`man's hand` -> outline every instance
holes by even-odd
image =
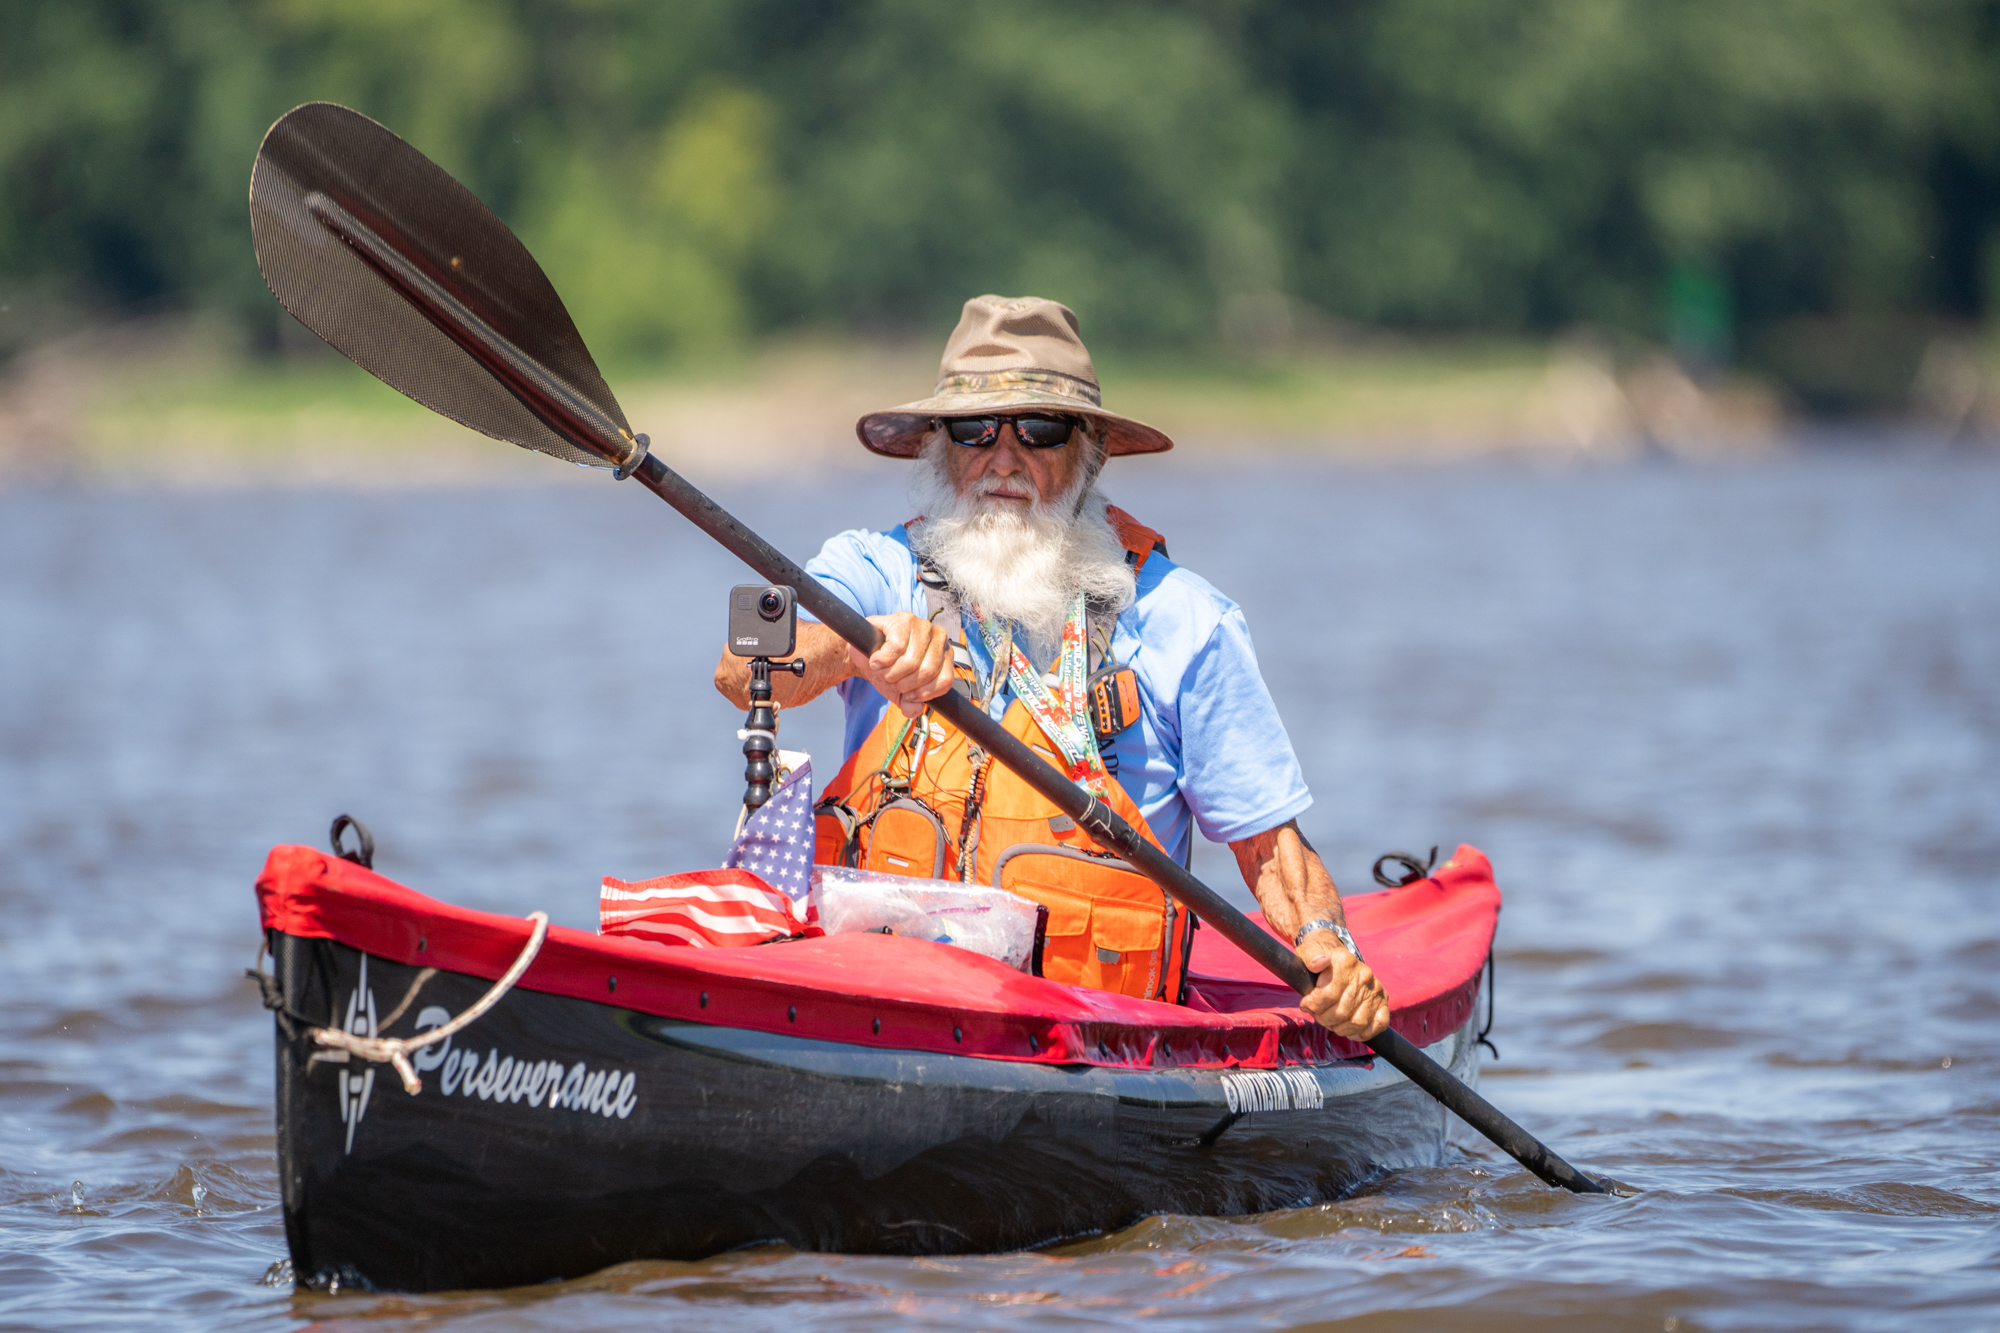
[[[1299,1006],[1324,1026],[1343,1037],[1366,1042],[1388,1026],[1390,1011],[1384,990],[1372,970],[1342,945],[1332,931],[1318,930],[1309,934],[1297,950],[1298,959],[1316,976],[1316,987],[1301,998]]]
[[[887,616],[868,617],[884,634],[884,643],[870,656],[851,646],[847,648],[853,672],[866,680],[907,717],[916,717],[927,702],[948,692],[953,684],[952,651],[947,633],[938,625],[906,611]]]
[[[1258,901],[1268,923],[1283,938],[1291,938],[1300,927],[1317,919],[1345,923],[1337,888],[1295,822],[1291,821],[1230,844],[1246,883]],[[1301,1008],[1336,1034],[1355,1040],[1369,1040],[1388,1026],[1389,1006],[1379,979],[1329,930],[1318,928],[1300,940],[1296,955],[1317,980],[1314,989],[1301,998]]]

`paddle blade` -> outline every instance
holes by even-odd
[[[433,410],[484,434],[588,466],[630,466],[644,455],[560,298],[525,246],[475,195],[409,144],[375,121],[334,103],[306,103],[283,116],[267,133],[255,162],[250,191],[253,242],[261,271],[279,303],[324,340],[389,385]]]

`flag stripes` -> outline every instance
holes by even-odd
[[[605,877],[600,900],[600,933],[651,939],[664,944],[708,947],[749,945],[811,932],[790,898],[745,869],[720,869],[691,872],[633,883]]]

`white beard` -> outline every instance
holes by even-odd
[[[1097,468],[1083,469],[1064,495],[1038,498],[1024,509],[1018,502],[990,500],[985,493],[1002,482],[990,477],[962,496],[947,477],[944,450],[954,447],[940,430],[928,437],[911,479],[911,499],[924,520],[911,530],[912,547],[942,570],[957,595],[981,616],[1017,623],[1028,658],[1041,670],[1052,666],[1071,606],[1078,592],[1115,613],[1130,605],[1136,594],[1136,577],[1106,513],[1108,501],[1094,486]],[[1033,484],[1024,476],[1012,479],[1012,485]]]

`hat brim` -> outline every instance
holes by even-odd
[[[965,416],[1043,408],[1060,415],[1092,417],[1105,438],[1109,456],[1166,452],[1173,448],[1173,441],[1161,431],[1137,421],[1078,401],[1075,397],[1024,387],[1012,387],[996,391],[945,394],[863,416],[856,424],[856,436],[869,451],[887,457],[909,459],[917,458],[932,421],[938,417]]]

